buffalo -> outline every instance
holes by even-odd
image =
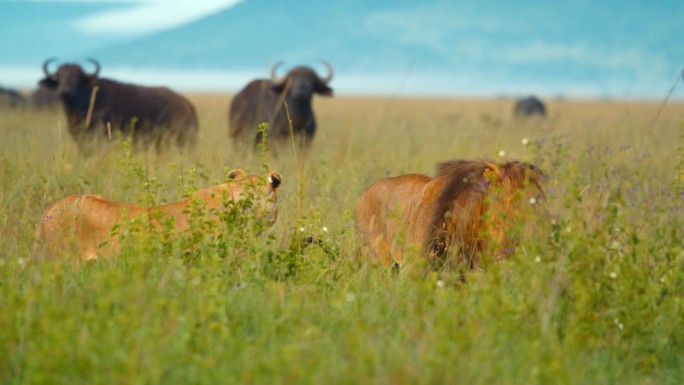
[[[514,111],[514,115],[518,117],[530,117],[534,116],[545,117],[546,115],[546,109],[544,103],[540,100],[534,96],[529,96],[524,98],[518,99],[515,104]]]
[[[322,61],[328,71],[327,76],[323,78],[318,76],[315,71],[308,67],[301,66],[293,68],[282,78],[277,77],[276,70],[283,62],[276,63],[271,69],[271,79],[256,79],[247,84],[232,100],[229,113],[229,134],[234,143],[240,140],[254,138],[256,146],[264,141],[263,132],[258,126],[262,123],[268,123],[269,127],[266,136],[276,142],[283,142],[290,137],[291,132],[302,140],[302,147],[307,148],[313,138],[316,130],[316,123],[312,105],[312,98],[315,93],[324,96],[333,96],[333,89],[328,86],[333,76],[333,70],[329,63]],[[288,119],[288,114],[291,121],[291,128]]]
[[[21,106],[25,104],[25,100],[23,96],[16,90],[9,88],[5,88],[0,85],[0,106],[8,106],[14,108]]]
[[[51,89],[44,86],[40,86],[32,92],[31,97],[31,104],[34,108],[39,109],[53,109],[61,104],[61,99],[56,89]]]
[[[110,137],[118,131],[125,136],[133,135],[133,145],[145,148],[154,144],[158,152],[170,141],[174,141],[179,148],[194,147],[197,138],[198,126],[197,114],[193,105],[184,97],[165,87],[151,87],[122,83],[114,80],[98,77],[101,68],[99,63],[91,58],[87,60],[95,66],[94,73],[86,73],[79,65],[67,63],[59,66],[53,74],[48,69],[48,65],[56,59],[47,59],[42,66],[46,77],[39,81],[39,86],[58,91],[68,122],[69,131],[81,150],[88,153],[93,140]]]

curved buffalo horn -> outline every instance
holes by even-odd
[[[52,62],[54,62],[58,60],[55,58],[49,58],[44,62],[42,67],[45,74],[47,78],[53,77],[53,74],[49,74],[51,73],[48,71],[48,65]]]
[[[95,69],[94,73],[90,75],[90,76],[94,78],[97,77],[100,71],[101,67],[99,63],[99,62],[94,59],[90,58],[89,58],[85,60],[95,65]]]
[[[283,83],[285,79],[286,78],[282,78],[282,79],[277,77],[276,72],[277,68],[285,62],[282,61],[278,61],[280,62],[275,63],[271,70],[271,80],[274,84],[279,85]]]
[[[321,59],[321,61],[326,67],[328,71],[328,73],[326,77],[320,80],[327,84],[328,83],[332,80],[334,72],[332,66],[325,60]]]

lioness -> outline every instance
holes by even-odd
[[[283,179],[278,172],[272,171],[264,181],[261,177],[246,174],[242,169],[232,170],[228,175],[230,182],[213,186],[195,191],[190,197],[179,202],[149,208],[109,200],[99,195],[74,195],[64,198],[49,206],[43,215],[37,230],[34,256],[58,256],[74,250],[80,258],[87,260],[96,259],[100,256],[109,256],[117,254],[120,250],[119,238],[112,235],[112,231],[119,227],[124,227],[130,220],[141,219],[148,221],[151,226],[157,227],[166,219],[172,218],[174,232],[181,232],[189,228],[189,205],[194,201],[199,201],[204,204],[209,215],[214,218],[229,200],[236,202],[242,199],[252,199],[251,209],[258,217],[267,218],[273,225],[277,218],[277,190]]]
[[[379,259],[385,266],[393,263],[399,265],[405,263],[403,253],[413,247],[417,253],[430,257],[433,262],[451,248],[462,258],[469,268],[479,266],[478,256],[491,242],[498,246],[497,254],[501,256],[511,252],[512,246],[509,231],[523,202],[536,203],[546,199],[540,183],[543,175],[539,169],[532,165],[516,161],[497,166],[489,162],[477,160],[453,160],[437,164],[435,178],[420,174],[410,174],[381,179],[372,184],[362,195],[355,210],[355,218],[357,234],[365,244],[365,250],[375,262]]]

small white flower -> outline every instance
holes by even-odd
[[[663,276],[660,278],[660,282],[663,283],[665,282],[665,276]]]
[[[536,256],[535,261],[536,263],[540,263],[541,262],[541,258],[540,256]]]
[[[529,139],[527,138],[523,138],[521,141],[521,142],[523,146],[527,146],[529,143]]]
[[[502,149],[498,151],[498,156],[501,157],[505,157],[506,155],[506,151]]]
[[[614,271],[610,273],[609,276],[612,279],[616,279],[617,277],[617,273]]]
[[[624,325],[621,323],[619,323],[618,326],[619,329],[622,330],[624,329]]]
[[[304,227],[300,227],[299,230],[300,232],[304,232],[305,230],[305,228]]]
[[[353,302],[354,301],[356,297],[354,293],[350,292],[348,292],[345,297],[346,301],[351,302]]]
[[[536,199],[535,197],[531,197],[529,200],[529,203],[533,205],[537,204],[536,203]]]
[[[445,285],[443,281],[441,280],[437,280],[436,284],[437,288],[444,288]]]
[[[328,230],[327,226],[323,226],[322,229],[323,232],[328,232]]]

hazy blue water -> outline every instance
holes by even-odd
[[[71,27],[75,20],[112,5],[90,4],[0,3],[0,51],[0,83],[23,82],[47,55],[78,59],[92,55],[102,61],[104,75],[123,74],[136,81],[169,83],[182,88],[199,89],[234,90],[241,85],[240,74],[267,74],[269,65],[281,59],[288,64],[308,63],[322,70],[318,60],[323,57],[333,64],[337,72],[334,86],[343,93],[458,94],[489,96],[525,94],[628,98],[663,98],[684,65],[684,1],[502,1],[368,1],[358,0],[332,1],[287,1],[247,0],[237,6],[196,22],[171,30],[131,39],[115,36],[87,36]],[[152,75],[134,73],[141,68],[153,70]],[[681,85],[673,96],[684,99]],[[177,75],[190,70],[194,72],[185,78]],[[26,68],[22,76],[17,66]]]

